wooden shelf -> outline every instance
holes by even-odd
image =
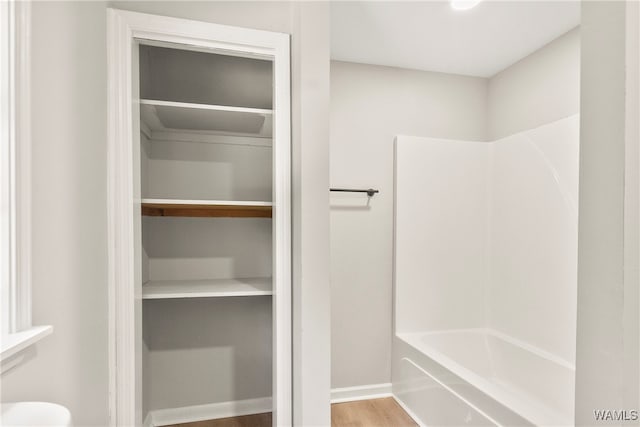
[[[142,288],[142,299],[167,299],[190,298],[232,297],[273,295],[271,278],[247,278],[245,279],[223,279],[201,280],[167,281],[150,281],[145,283]]]
[[[149,216],[190,217],[247,217],[268,218],[272,218],[272,203],[259,201],[228,201],[206,200],[187,200],[165,199],[142,199],[142,216]]]
[[[271,137],[273,110],[263,109],[227,106],[177,102],[143,99],[140,102],[141,121],[152,131],[164,131],[168,130],[190,132],[208,132],[265,137]]]

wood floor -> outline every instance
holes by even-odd
[[[212,420],[188,423],[172,425],[168,427],[264,427],[271,427],[272,423],[272,418],[271,413],[261,413],[263,414],[258,414],[234,417]]]
[[[331,421],[332,427],[413,427],[418,425],[402,408],[392,397],[384,398],[333,404],[331,410]]]
[[[331,413],[331,427],[413,427],[417,425],[413,420],[398,404],[392,397],[376,399],[332,404]],[[258,414],[174,425],[168,427],[271,427],[271,413]]]

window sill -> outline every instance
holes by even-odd
[[[2,338],[0,344],[0,362],[6,360],[39,341],[53,332],[53,326],[48,325],[46,326],[38,326],[29,328],[23,331],[11,334]]]

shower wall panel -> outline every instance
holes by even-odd
[[[492,198],[489,218],[490,258],[489,277],[487,281],[487,325],[559,356],[573,364],[575,360],[575,344],[577,289],[577,245],[579,125],[578,114],[567,118],[492,142],[492,162],[490,182]]]
[[[575,363],[575,344],[577,281],[577,225],[579,118],[576,115],[489,143],[400,136],[396,137],[395,244],[395,332],[400,333],[472,328],[491,328],[556,356],[571,364]]]
[[[489,144],[454,140],[399,136],[396,140],[395,213],[395,272],[396,332],[416,332],[432,330],[481,327],[484,323],[484,291],[487,266],[488,176]]]

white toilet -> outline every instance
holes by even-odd
[[[58,404],[46,402],[14,402],[12,403],[4,403],[0,404],[0,425],[4,427],[13,427],[26,426],[33,427],[37,426],[48,427],[72,427],[71,412],[66,408]]]

